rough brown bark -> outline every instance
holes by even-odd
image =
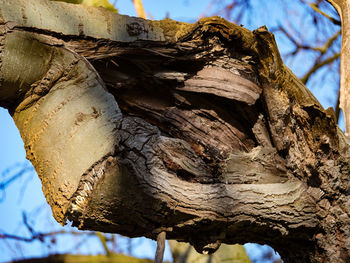
[[[43,183],[43,190],[57,220],[63,224],[68,219],[81,229],[115,232],[129,236],[145,236],[155,239],[159,233],[165,231],[167,238],[190,242],[199,252],[214,252],[222,242],[228,244],[251,242],[268,244],[275,248],[286,262],[348,262],[350,257],[349,143],[337,126],[331,109],[325,110],[299,80],[283,65],[272,34],[263,27],[252,32],[216,17],[203,19],[193,25],[167,20],[155,22],[109,14],[105,17],[108,30],[102,39],[89,26],[77,23],[79,34],[74,33],[75,28],[39,28],[36,20],[25,19],[16,10],[2,12],[0,105],[8,108],[14,118],[24,140],[28,158],[32,161]],[[69,5],[42,1],[49,10],[71,10]],[[0,4],[1,10],[11,10],[4,0]],[[80,8],[82,13],[88,10],[95,15],[101,10]],[[118,27],[107,22],[119,21]]]

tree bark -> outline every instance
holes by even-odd
[[[273,36],[264,26],[252,32],[217,17],[202,19],[193,25],[170,20],[152,21],[118,15],[99,8],[77,7],[68,4],[44,1],[0,0],[1,35],[0,106],[8,108],[21,132],[27,154],[42,181],[44,193],[56,219],[63,224],[69,219],[77,228],[124,234],[131,237],[144,236],[155,239],[159,233],[165,231],[167,238],[190,242],[201,253],[212,253],[223,243],[230,244],[252,242],[268,244],[278,251],[285,262],[349,262],[350,258],[350,190],[350,144],[336,124],[333,109],[325,110],[307,89],[282,62]]]
[[[149,259],[142,259],[124,255],[120,254],[112,254],[111,256],[99,255],[94,256],[92,255],[85,256],[81,255],[74,255],[65,254],[61,255],[53,255],[43,258],[39,258],[25,259],[12,262],[17,263],[152,263],[153,261]],[[168,262],[163,262],[166,263]]]

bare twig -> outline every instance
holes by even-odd
[[[322,47],[314,47],[307,45],[302,44],[293,37],[292,36],[284,27],[280,26],[279,26],[277,30],[281,31],[296,47],[296,50],[292,52],[292,55],[295,55],[298,51],[302,49],[305,50],[311,50],[319,52],[323,55],[324,54],[325,54],[332,45],[336,39],[340,36],[341,32],[341,30],[339,30],[331,37],[330,37]]]
[[[0,198],[0,202],[4,200],[5,198],[5,189],[12,183],[23,176],[25,174],[28,172],[33,172],[33,168],[34,167],[23,164],[22,163],[22,168],[17,172],[13,175],[6,179],[1,180],[0,183],[0,191],[1,193]],[[2,172],[2,177],[4,177],[18,166],[20,165],[18,165],[9,168]]]
[[[322,54],[325,54],[327,51],[332,45],[336,39],[340,36],[341,32],[341,30],[338,30],[333,36],[329,38],[325,44],[324,43],[323,47],[313,49],[317,51],[318,51]]]
[[[100,232],[95,232],[97,237],[99,238],[103,246],[107,256],[111,256],[111,253],[109,249],[108,248],[107,243],[107,239],[105,235],[104,235]]]
[[[37,233],[29,237],[25,237],[11,234],[5,233],[0,233],[0,239],[11,239],[19,241],[28,242],[32,242],[38,240],[42,242],[44,241],[44,238],[59,235],[85,235],[92,236],[96,234],[93,232],[81,232],[69,231],[59,230],[61,231],[56,231],[44,233]]]
[[[50,237],[58,235],[87,235],[92,235],[90,236],[96,235],[95,232],[83,232],[67,231],[63,230],[44,233],[35,231],[33,227],[29,224],[29,223],[26,215],[24,211],[22,214],[24,224],[30,233],[31,235],[30,237],[26,237],[10,234],[4,233],[0,233],[0,239],[11,239],[19,241],[28,242],[32,242],[38,240],[42,242],[44,242],[45,237]]]
[[[312,9],[325,17],[330,20],[333,24],[338,25],[340,26],[341,24],[342,23],[338,20],[330,16],[326,13],[321,10],[320,9],[317,4],[313,3],[308,3],[308,4]]]
[[[301,81],[305,84],[307,83],[311,75],[316,72],[316,71],[324,66],[329,64],[336,60],[336,59],[340,58],[340,52],[336,53],[332,56],[320,62],[315,62],[311,69],[301,78]]]
[[[284,27],[280,25],[277,30],[277,31],[281,31],[296,47],[300,47],[302,45],[293,37],[292,36]]]

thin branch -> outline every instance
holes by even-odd
[[[340,35],[341,34],[341,30],[339,30],[331,37],[330,37],[324,45],[324,46],[320,48],[316,48],[314,49],[318,51],[322,54],[325,54],[330,47],[334,42]]]
[[[0,182],[0,191],[2,194],[0,198],[0,202],[2,202],[5,198],[5,189],[12,183],[16,180],[22,177],[25,173],[34,171],[32,166],[25,166],[22,168],[16,173],[9,178],[4,180]],[[5,170],[2,174],[2,176],[5,176],[8,172],[8,170]]]
[[[85,235],[92,236],[96,234],[93,232],[87,232],[89,233],[83,232],[79,232],[71,231],[59,230],[61,231],[56,231],[44,233],[37,233],[29,237],[25,237],[11,234],[5,233],[0,233],[0,239],[11,239],[26,242],[32,242],[38,240],[42,242],[44,241],[44,238],[59,235],[72,235],[83,236]]]
[[[296,47],[296,48],[297,49],[290,54],[294,55],[301,49],[307,50],[311,50],[316,51],[321,53],[322,55],[326,53],[327,51],[338,37],[340,36],[341,32],[341,30],[338,30],[333,36],[329,38],[325,44],[321,47],[313,47],[308,45],[304,45],[297,41],[284,27],[280,26],[279,26],[277,30],[282,32]]]
[[[29,225],[26,214],[23,210],[22,214],[23,222],[24,224],[32,235],[33,237],[36,233],[33,228]],[[42,241],[41,239],[40,241]]]
[[[107,237],[100,232],[95,232],[96,235],[100,240],[105,251],[107,256],[111,256],[111,253],[109,249],[108,250],[107,241]]]
[[[11,183],[22,176],[25,172],[31,171],[34,170],[30,167],[31,168],[26,167],[24,168],[21,169],[21,170],[11,177],[3,182],[0,183],[0,190],[3,190],[4,189]]]
[[[312,9],[325,17],[330,20],[333,24],[341,26],[341,22],[338,20],[332,17],[331,17],[326,13],[319,9],[318,5],[317,5],[314,3],[308,3],[308,4]]]
[[[307,83],[311,75],[317,71],[317,70],[326,65],[331,63],[340,57],[340,53],[335,53],[334,55],[326,59],[321,62],[316,62],[313,66],[301,79],[301,81],[305,84]]]
[[[276,31],[280,31],[293,43],[296,47],[300,47],[302,45],[293,37],[292,36],[285,28],[280,25]],[[274,29],[273,31],[275,31]]]
[[[33,227],[28,222],[26,214],[23,212],[22,214],[23,218],[23,222],[26,227],[32,236],[28,237],[21,236],[5,233],[0,233],[0,239],[11,239],[19,241],[28,242],[32,242],[38,240],[43,243],[46,237],[50,237],[58,235],[74,235],[87,236],[85,235],[92,236],[97,234],[94,232],[83,232],[67,231],[63,230],[44,233],[35,231]],[[107,242],[107,238],[105,236],[106,240]]]

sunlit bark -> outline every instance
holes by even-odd
[[[348,262],[350,249],[349,164],[350,151],[347,140],[337,126],[333,110],[325,110],[299,80],[283,65],[272,34],[263,27],[252,32],[217,17],[203,19],[194,24],[179,23],[171,20],[151,21],[118,15],[104,10],[43,1],[2,0],[0,5],[1,31],[1,68],[0,105],[7,108],[13,116],[24,140],[28,158],[32,161],[42,182],[45,195],[57,220],[63,224],[68,220],[81,229],[90,229],[133,236],[145,236],[155,239],[159,233],[166,232],[167,238],[190,242],[201,253],[212,253],[223,243],[229,244],[251,242],[266,243],[278,250],[285,262]]]
[[[341,78],[340,83],[340,108],[342,109],[345,121],[345,128],[347,136],[350,136],[350,77],[348,73],[350,70],[350,61],[349,63],[350,54],[350,1],[346,0],[326,0],[333,5],[338,12],[341,18],[342,30],[341,60],[340,74]]]

